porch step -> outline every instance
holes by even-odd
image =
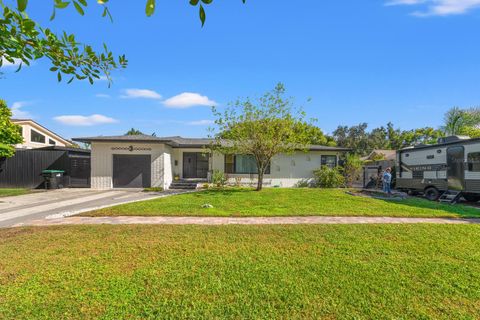
[[[448,190],[441,195],[438,200],[440,202],[454,204],[458,202],[462,195],[462,192],[460,191],[456,191]]]
[[[192,190],[196,189],[198,184],[206,182],[206,180],[200,180],[197,179],[193,180],[179,180],[173,181],[170,185],[170,189],[179,189],[186,190],[184,189]]]

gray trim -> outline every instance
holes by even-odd
[[[435,186],[438,190],[443,191],[447,190],[448,187],[446,179],[420,179],[400,178],[396,178],[396,189],[407,189],[412,190],[421,191],[430,186]]]
[[[480,143],[480,138],[471,138],[473,139],[468,139],[449,142],[436,144],[428,145],[419,145],[411,147],[404,148],[397,151],[399,153],[404,153],[413,151],[418,150],[433,149],[456,145],[464,145],[476,143]]]
[[[209,146],[215,140],[207,138],[184,138],[179,136],[169,137],[158,137],[146,135],[123,135],[121,136],[108,136],[86,137],[72,138],[73,141],[88,143],[95,142],[133,142],[156,143],[161,143],[166,144],[174,148],[204,148]],[[311,145],[307,150],[314,151],[324,151],[347,152],[352,150],[349,148],[336,147],[316,145]],[[222,143],[228,144],[228,141],[223,141]]]

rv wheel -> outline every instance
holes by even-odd
[[[424,193],[424,197],[428,199],[428,200],[435,201],[439,198],[440,195],[438,190],[437,189],[433,187],[430,187],[426,189]]]
[[[462,195],[465,199],[466,200],[470,202],[476,202],[480,200],[480,196],[479,195],[469,194],[464,194]]]

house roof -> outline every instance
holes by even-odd
[[[27,122],[45,131],[54,137],[63,142],[67,145],[72,145],[72,142],[49,129],[43,126],[37,122],[31,119],[11,119],[12,122],[19,125]]]
[[[395,160],[396,156],[396,150],[382,149],[374,149],[368,156],[360,158],[363,160],[371,160],[371,157],[376,154],[382,154],[385,156],[385,160]]]
[[[93,142],[135,142],[158,143],[164,143],[173,147],[194,148],[201,148],[209,145],[209,144],[215,140],[208,138],[185,138],[180,136],[162,137],[157,137],[149,135],[145,135],[133,135],[111,136],[82,137],[71,139],[74,141],[90,143]],[[309,150],[316,151],[349,151],[352,149],[346,148],[317,145],[311,145]]]

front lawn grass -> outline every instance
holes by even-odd
[[[67,226],[0,229],[0,318],[5,319],[304,319],[480,319],[480,225],[316,225],[274,226],[206,226],[98,225],[94,226]]]
[[[19,188],[0,188],[0,197],[14,196],[26,194],[31,192],[30,191],[29,189]]]
[[[335,216],[382,216],[405,217],[480,217],[480,209],[459,205],[448,205],[417,198],[410,198],[403,200],[384,200],[350,195],[345,193],[345,190],[337,189],[268,188],[259,192],[248,189],[207,190],[201,192],[177,195],[168,197],[116,206],[82,214],[86,216],[236,216],[240,217],[253,216],[310,216],[314,215]],[[202,204],[211,204],[214,208],[202,208]]]

